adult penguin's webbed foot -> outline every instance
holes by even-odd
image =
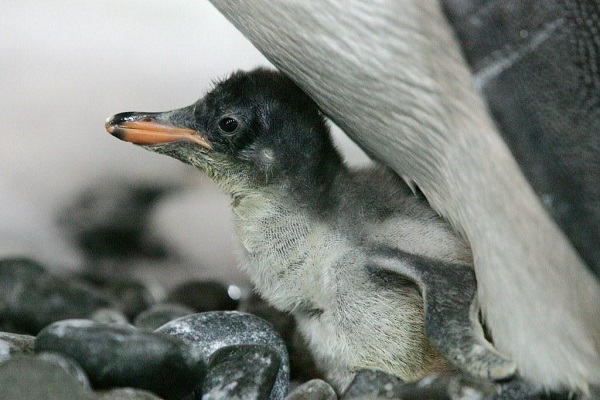
[[[396,249],[378,249],[373,254],[371,260],[376,267],[402,275],[415,282],[419,287],[424,301],[425,321],[425,334],[430,341],[449,362],[459,369],[478,377],[486,379],[498,380],[510,378],[516,373],[516,364],[495,350],[491,343],[486,339],[478,317],[477,286],[474,272],[471,267],[441,262],[409,254]]]

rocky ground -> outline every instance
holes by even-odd
[[[51,274],[41,265],[29,259],[5,259],[0,261],[0,331],[0,383],[3,399],[206,399],[337,399],[338,395],[329,384],[323,381],[290,317],[273,309],[252,293],[240,299],[241,290],[236,286],[213,282],[190,281],[176,287],[160,301],[140,281],[76,274],[61,277]],[[486,398],[494,392],[494,386],[463,377],[438,376],[416,384],[405,384],[397,378],[380,372],[364,370],[339,399],[390,398],[458,398]]]
[[[110,189],[86,191],[65,207],[62,227],[86,256],[88,263],[79,270],[56,272],[27,257],[0,258],[0,399],[185,399],[305,399],[309,400],[390,399],[518,399],[514,392],[526,388],[521,381],[498,385],[459,375],[432,376],[416,383],[406,383],[395,377],[377,371],[363,370],[343,393],[336,393],[316,367],[291,317],[272,308],[252,292],[251,288],[223,281],[186,279],[176,284],[161,285],[160,279],[143,279],[156,274],[154,268],[145,269],[139,265],[157,259],[168,269],[169,260],[177,259],[168,245],[147,236],[146,210],[163,194],[177,189],[117,183]],[[532,394],[529,399],[543,398]]]

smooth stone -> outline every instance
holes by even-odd
[[[98,400],[160,400],[162,399],[151,392],[143,390],[132,388],[118,388],[116,389],[96,392],[97,397],[95,398]]]
[[[357,372],[353,380],[343,394],[340,400],[359,400],[382,399],[396,399],[401,397],[403,381],[398,377],[376,370],[365,369]]]
[[[433,374],[424,378],[417,382],[406,383],[402,389],[403,396],[409,399],[420,400],[435,399],[446,400],[463,399],[495,399],[495,395],[497,391],[495,385],[491,382],[465,375],[459,374]],[[523,400],[529,397],[522,397],[522,394],[512,400]]]
[[[196,395],[196,400],[216,400],[225,399],[260,400],[269,398],[280,366],[280,359],[276,352],[269,347],[256,345],[241,345],[239,346],[230,346],[219,349],[212,355],[202,389],[202,393]]]
[[[77,276],[75,278],[105,293],[118,302],[119,308],[128,319],[132,320],[140,313],[157,303],[156,297],[152,290],[143,282],[139,280],[127,277],[115,277],[106,273],[92,273],[88,272]]]
[[[320,379],[314,379],[300,385],[288,394],[285,398],[285,400],[337,400],[338,398],[336,393],[332,386]]]
[[[418,381],[404,383],[398,378],[376,370],[362,370],[357,373],[355,378],[341,398],[341,400],[356,399],[394,399],[399,398],[409,400],[453,400],[458,399],[481,400],[501,400],[493,395],[497,394],[494,383],[480,379],[460,374],[432,374]],[[536,397],[521,396],[514,398],[510,397],[502,400],[542,400]]]
[[[80,384],[75,377],[66,372],[62,366],[50,361],[31,356],[16,356],[0,363],[0,400],[63,400],[67,399],[88,400],[95,400],[95,395]]]
[[[127,317],[131,319],[135,318],[139,314],[156,303],[156,300],[151,291],[144,283],[132,280],[128,280],[124,281],[117,281],[103,289],[119,300],[122,310]]]
[[[95,311],[102,308],[117,308],[116,304],[107,296],[89,287],[62,279],[47,272],[40,264],[28,259],[5,259],[0,261],[0,315],[0,320],[8,320],[25,333],[37,334],[44,326],[56,321],[74,318],[87,318]]]
[[[112,179],[95,183],[81,192],[74,200],[63,209],[59,217],[59,223],[90,260],[121,260],[135,258],[144,258],[165,259],[168,254],[168,248],[162,243],[158,243],[152,236],[148,234],[151,230],[149,224],[153,206],[166,194],[176,188],[166,185],[145,184],[136,181],[118,180]]]
[[[89,319],[96,322],[103,323],[109,323],[128,324],[129,322],[128,318],[120,311],[115,309],[102,308],[104,309],[99,309],[95,311],[90,315]]]
[[[194,313],[194,310],[185,306],[177,304],[156,304],[147,310],[139,314],[134,321],[134,326],[140,329],[145,329],[153,331],[165,324],[171,321],[184,316],[189,315]]]
[[[222,283],[214,281],[190,281],[179,285],[172,289],[167,295],[166,302],[173,303],[177,303],[194,309],[196,313],[212,311],[225,311],[237,309],[239,302],[239,298],[232,298],[229,293],[228,286]]]
[[[33,352],[35,336],[25,335],[7,332],[0,332],[0,359],[4,359],[17,354],[32,354]]]
[[[81,365],[95,388],[132,387],[151,391],[166,399],[179,399],[201,384],[206,371],[206,364],[201,353],[177,338],[157,335],[153,333],[137,329],[133,326],[120,324],[103,324],[85,320],[68,320],[53,323],[40,332],[35,341],[35,352],[48,351],[57,352],[71,357]]]
[[[0,304],[0,331],[21,334],[29,334],[25,330],[21,328],[11,320],[6,318],[11,318],[10,316],[6,315],[5,310],[3,310],[4,305]]]
[[[64,369],[68,374],[76,379],[80,383],[82,387],[90,390],[91,386],[88,378],[81,366],[77,362],[71,358],[58,353],[48,352],[42,352],[36,355],[37,358],[58,365]]]
[[[269,399],[274,400],[284,399],[289,383],[289,362],[287,350],[283,341],[271,325],[262,319],[251,314],[234,311],[214,311],[186,316],[170,322],[155,331],[162,335],[169,335],[177,337],[197,349],[208,359],[216,351],[223,347],[235,345],[253,344],[267,346],[275,350],[280,358],[281,363],[273,390]]]
[[[492,400],[584,400],[593,399],[598,400],[600,397],[593,396],[588,398],[581,394],[568,393],[568,391],[558,392],[547,392],[526,381],[518,375],[510,380],[499,383],[495,385],[497,393],[489,398]],[[452,400],[465,392],[464,387],[468,382],[459,381],[450,386],[449,394],[448,398],[452,398]],[[471,384],[470,386],[475,386]]]

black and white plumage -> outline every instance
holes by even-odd
[[[515,372],[515,365],[495,352],[476,323],[475,284],[470,249],[463,239],[421,199],[416,197],[400,177],[383,167],[354,170],[348,168],[334,147],[325,121],[315,103],[284,75],[273,71],[260,69],[247,73],[235,73],[191,106],[164,113],[121,113],[107,120],[107,130],[116,137],[176,158],[205,172],[231,197],[238,238],[243,246],[244,265],[257,289],[276,308],[293,313],[315,356],[338,389],[345,388],[358,368],[375,368],[389,372],[407,380],[415,380],[433,372],[448,371],[458,367],[485,378],[506,378]],[[456,345],[459,336],[463,347]]]

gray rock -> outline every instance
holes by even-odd
[[[230,295],[228,290],[228,286],[222,283],[214,281],[189,281],[177,286],[168,293],[166,300],[168,302],[181,304],[194,309],[196,313],[200,312],[215,311],[222,311],[235,310],[238,306],[239,302],[239,298],[235,298]]]
[[[33,350],[35,337],[34,336],[5,332],[0,332],[0,359],[4,359],[16,354],[32,354]]]
[[[202,382],[206,369],[206,365],[201,353],[175,337],[161,336],[134,328],[133,326],[120,324],[102,324],[84,320],[68,320],[53,323],[40,332],[35,341],[35,352],[46,351],[57,352],[71,357],[83,367],[95,388],[132,387],[149,390],[167,399],[177,399],[189,393]]]
[[[455,400],[459,399],[470,400],[484,400],[501,399],[494,397],[496,394],[496,388],[494,383],[462,374],[432,374],[416,382],[412,382],[401,385],[400,391],[402,399],[411,400],[427,400],[431,399],[442,400]],[[522,395],[511,399],[515,400],[531,399]]]
[[[0,331],[4,332],[19,333],[27,333],[12,321],[13,320],[8,319],[4,309],[4,305],[0,305]]]
[[[180,318],[165,325],[155,331],[158,334],[175,336],[198,349],[208,359],[216,351],[223,347],[244,344],[256,344],[270,347],[276,351],[281,360],[281,364],[270,399],[281,399],[285,396],[289,383],[289,365],[287,349],[281,338],[266,321],[251,314],[234,311],[216,311],[196,314]]]
[[[78,381],[83,388],[90,389],[91,387],[89,380],[87,376],[80,365],[76,361],[71,358],[62,355],[57,353],[47,352],[41,352],[36,356],[38,359],[46,361],[57,365],[64,369],[67,373]]]
[[[149,225],[152,208],[161,197],[175,189],[174,187],[111,179],[106,181],[96,182],[84,191],[62,210],[59,217],[59,223],[72,239],[89,259],[94,261],[103,260],[121,260],[131,258],[147,258],[164,259],[168,254],[168,250],[164,244],[155,240],[150,233]]]
[[[256,345],[243,345],[239,346],[230,346],[222,348],[213,353],[209,362],[209,367],[201,392],[196,395],[196,400],[218,400],[222,399],[241,400],[261,400],[269,398],[280,366],[280,359],[276,352],[268,347]]]
[[[96,392],[97,397],[95,398],[98,400],[161,400],[161,398],[150,392],[143,390],[131,388],[119,388],[115,389]]]
[[[139,280],[124,276],[118,277],[114,276],[114,272],[104,272],[97,271],[93,272],[88,272],[74,276],[76,279],[101,291],[113,298],[118,302],[119,308],[128,318],[132,320],[140,313],[155,304],[157,300],[152,290],[143,282]]]
[[[495,385],[497,393],[490,397],[493,400],[583,400],[587,400],[588,398],[583,395],[580,393],[569,393],[568,391],[558,392],[548,392],[526,381],[519,376],[517,376],[510,380],[499,383]],[[456,390],[455,388],[452,399],[457,398]],[[598,400],[600,397],[592,396],[588,399],[592,399]]]
[[[454,400],[458,399],[481,400],[540,400],[545,398],[520,379],[514,379],[502,384],[496,385],[492,382],[461,374],[433,374],[415,382],[403,383],[400,379],[382,372],[373,370],[362,370],[357,373],[353,381],[342,396],[341,400],[401,399],[406,400]]]
[[[285,398],[285,400],[337,400],[338,398],[333,388],[327,383],[319,379],[314,379],[302,384],[288,394]]]
[[[0,399],[5,400],[63,400],[67,399],[90,400],[96,399],[93,393],[81,386],[80,382],[68,373],[59,364],[31,356],[16,356],[0,363]]]
[[[341,397],[341,400],[368,400],[391,399],[397,399],[401,398],[403,381],[395,376],[376,370],[370,370],[366,369],[357,372],[353,380]]]
[[[175,319],[188,315],[193,314],[194,310],[185,306],[177,304],[157,304],[138,315],[134,321],[134,325],[139,328],[153,331],[165,324]]]
[[[95,310],[89,317],[90,320],[101,323],[113,323],[126,324],[129,322],[127,317],[119,310],[106,308]]]
[[[50,274],[39,264],[31,260],[25,259],[5,259],[0,261],[0,320],[9,320],[24,333],[36,334],[45,326],[55,321],[73,318],[87,318],[95,311],[102,308],[116,308],[117,306],[109,297],[97,291],[90,287],[68,281]]]

